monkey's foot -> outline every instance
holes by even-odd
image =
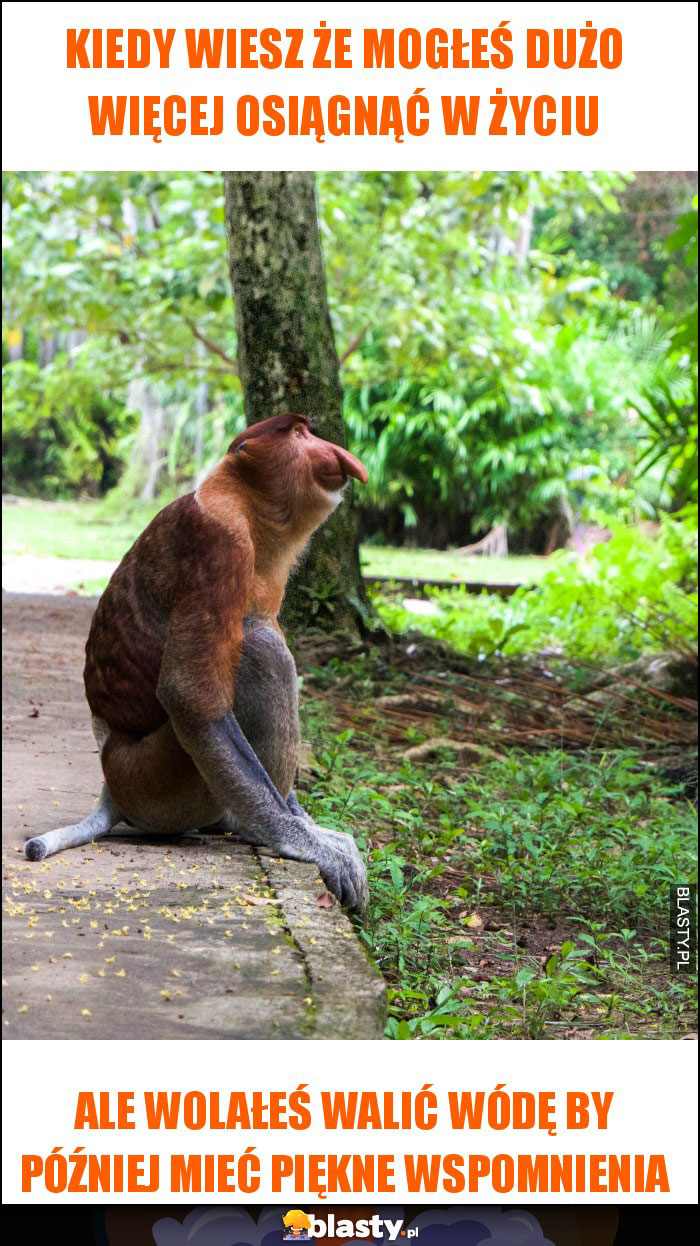
[[[106,787],[103,788],[100,799],[94,811],[79,823],[50,831],[26,841],[24,849],[26,859],[33,861],[39,861],[61,850],[90,843],[108,834],[121,819],[121,814],[111,797]]]
[[[24,850],[26,858],[31,861],[36,861],[43,860],[49,853],[49,849],[45,841],[45,836],[40,836],[29,839],[25,844]]]
[[[92,817],[78,824],[61,828],[27,840],[24,847],[25,857],[31,861],[39,861],[62,850],[87,844],[102,838],[110,832],[111,826],[96,826]]]

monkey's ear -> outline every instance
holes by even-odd
[[[238,454],[247,444],[246,439],[237,444],[232,444],[229,448],[229,452],[234,454]]]

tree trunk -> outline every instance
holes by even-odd
[[[195,431],[193,456],[194,460],[194,475],[196,486],[200,484],[203,478],[203,461],[204,429],[209,406],[209,388],[206,380],[200,380],[197,386],[195,394]],[[203,362],[206,355],[206,348],[202,342],[197,340],[195,346],[198,361]]]
[[[328,306],[316,207],[314,177],[312,172],[274,172],[224,172],[229,263],[236,313],[239,370],[248,420],[252,423],[286,411],[308,415],[318,435],[345,446],[339,371]],[[356,520],[347,500],[317,533],[300,568],[289,584],[283,614],[284,625],[294,634],[310,627],[357,634],[371,624],[372,614],[360,574]]]
[[[152,386],[140,375],[131,380],[127,388],[127,408],[139,413],[140,418],[131,465],[128,471],[129,491],[144,501],[151,501],[155,498],[160,476],[167,459],[163,451],[165,416],[165,411],[162,401]]]

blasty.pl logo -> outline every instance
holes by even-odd
[[[283,1241],[307,1241],[313,1239],[336,1238],[385,1240],[389,1242],[395,1242],[400,1238],[418,1238],[418,1228],[403,1229],[403,1220],[383,1219],[376,1215],[369,1219],[337,1218],[332,1212],[323,1218],[308,1214],[301,1209],[291,1209],[283,1218]]]

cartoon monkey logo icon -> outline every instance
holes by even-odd
[[[283,1223],[285,1227],[285,1231],[283,1235],[283,1240],[308,1240],[311,1221],[308,1215],[303,1211],[299,1209],[291,1209],[283,1218]]]

